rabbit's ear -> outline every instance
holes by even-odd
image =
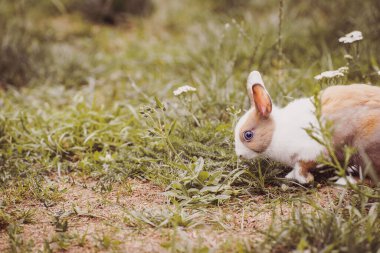
[[[269,117],[272,110],[272,102],[269,94],[265,88],[262,78],[259,72],[257,71],[252,71],[249,76],[247,82],[247,87],[252,106],[256,106],[255,107],[257,111],[262,117],[267,118]]]

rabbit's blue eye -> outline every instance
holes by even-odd
[[[244,139],[247,141],[249,141],[253,138],[254,134],[253,131],[245,131],[243,135],[244,135]]]

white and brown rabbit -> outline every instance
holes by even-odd
[[[310,124],[317,126],[315,111],[315,107],[311,98],[304,98],[295,100],[283,108],[279,108],[272,104],[271,98],[265,87],[260,72],[254,71],[249,74],[247,82],[248,93],[251,103],[251,107],[240,119],[235,128],[235,150],[237,155],[244,158],[251,159],[261,156],[280,162],[294,168],[285,178],[294,179],[303,184],[313,181],[313,175],[308,171],[317,166],[316,161],[319,155],[326,152],[325,147],[316,142],[306,133],[305,128],[309,128]],[[337,154],[341,153],[342,147],[346,145],[356,148],[358,151],[351,161],[353,166],[365,166],[364,161],[369,161],[376,172],[380,174],[380,87],[361,84],[355,84],[344,86],[331,86],[321,92],[322,118],[330,120],[333,124],[333,139]]]

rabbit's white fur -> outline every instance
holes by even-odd
[[[274,107],[271,115],[275,123],[275,129],[273,133],[272,141],[270,145],[264,153],[264,155],[290,166],[295,167],[295,162],[300,160],[307,161],[315,161],[318,156],[323,152],[325,148],[314,140],[306,133],[305,128],[310,128],[310,125],[317,126],[316,118],[314,114],[314,107],[310,99],[305,98],[303,99],[299,99],[292,102],[283,108],[278,108]]]
[[[237,156],[242,157],[248,159],[253,159],[257,157],[259,155],[258,154],[247,147],[244,144],[240,139],[239,135],[240,129],[241,129],[243,124],[247,121],[248,117],[252,112],[255,109],[251,108],[240,118],[235,127],[234,135],[235,139],[235,154],[236,152]]]
[[[253,159],[260,155],[270,158],[294,168],[285,178],[294,179],[301,183],[306,183],[312,180],[312,178],[305,178],[299,174],[300,167],[297,161],[315,161],[320,154],[326,149],[314,140],[306,133],[305,128],[310,127],[310,124],[316,126],[316,119],[314,113],[314,106],[309,98],[295,100],[283,108],[279,108],[273,105],[271,116],[274,121],[275,127],[270,145],[262,154],[258,154],[244,145],[239,137],[239,132],[242,125],[246,121],[249,114],[253,113],[254,108],[252,108],[246,112],[238,122],[235,129],[235,150],[237,155],[249,159]]]
[[[312,125],[316,126],[315,108],[310,98],[298,99],[290,103],[285,108],[279,108],[273,105],[272,108],[271,118],[273,119],[275,126],[271,142],[267,149],[260,154],[258,154],[244,145],[240,138],[239,133],[242,126],[247,120],[249,115],[254,113],[255,108],[253,107],[242,116],[235,127],[235,150],[237,155],[249,159],[253,159],[260,155],[270,158],[294,168],[286,177],[290,179],[294,179],[302,183],[311,182],[312,178],[306,178],[300,174],[301,168],[297,161],[315,161],[320,154],[326,149],[314,140],[304,130]],[[252,84],[259,84],[265,87],[259,72],[255,71],[250,73],[247,82],[248,92],[252,92]]]

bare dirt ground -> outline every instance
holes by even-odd
[[[244,197],[221,207],[210,207],[198,212],[193,212],[195,224],[184,228],[175,229],[169,226],[155,226],[154,221],[154,215],[148,216],[130,215],[142,213],[158,213],[168,209],[172,210],[176,208],[169,203],[163,193],[164,189],[145,181],[131,179],[127,186],[123,185],[115,186],[109,193],[102,193],[96,189],[96,181],[85,182],[80,180],[69,182],[59,183],[59,187],[63,192],[63,200],[51,206],[35,201],[26,201],[16,204],[12,209],[17,210],[33,210],[33,222],[29,224],[22,224],[21,238],[24,242],[33,241],[33,251],[46,250],[48,241],[49,248],[56,252],[107,252],[111,251],[130,252],[167,252],[166,246],[187,249],[201,245],[206,245],[217,248],[226,241],[259,241],[262,235],[258,232],[268,228],[275,216],[280,218],[289,217],[293,206],[292,202],[275,205],[266,204],[262,196],[254,197]],[[310,196],[323,206],[329,205],[332,201],[337,199],[338,189],[330,187],[325,187]],[[10,237],[5,229],[0,234],[0,252],[4,252],[10,249]],[[67,220],[67,229],[63,227]],[[148,217],[146,221],[144,217]]]

